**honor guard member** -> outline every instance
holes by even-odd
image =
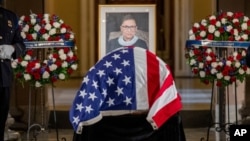
[[[11,65],[11,61],[12,57],[14,59],[24,54],[25,52],[25,45],[22,38],[20,34],[20,29],[18,26],[18,20],[19,20],[16,14],[2,7],[2,4],[3,0],[0,0],[0,141],[4,141],[4,135],[5,123],[8,115],[11,91],[11,86],[13,79],[13,74]]]

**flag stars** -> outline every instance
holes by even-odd
[[[126,49],[124,49],[120,51],[124,54],[129,52],[128,51],[127,49]]]
[[[88,98],[92,100],[93,102],[97,97],[94,92],[92,93],[90,93]]]
[[[131,100],[133,99],[126,96],[126,99],[122,102],[126,103],[127,107],[129,104],[132,104]]]
[[[87,84],[89,81],[89,80],[88,76],[85,76],[82,82],[83,83]]]
[[[107,89],[102,89],[102,93],[101,93],[104,97],[104,99],[107,95]]]
[[[111,57],[115,59],[114,60],[120,59],[120,54],[115,54]]]
[[[105,102],[107,103],[109,107],[113,105],[114,105],[114,99],[109,98],[109,100]]]
[[[76,104],[77,108],[76,106],[76,110],[79,110],[81,112],[84,107],[83,108],[82,103],[78,104]]]
[[[111,78],[109,76],[107,81],[106,81],[110,87],[113,83],[114,85],[114,78]]]
[[[105,64],[102,65],[106,66],[106,68],[112,67],[112,62],[110,61],[111,62],[106,61]]]
[[[131,77],[127,77],[125,74],[125,78],[121,81],[125,82],[125,86],[126,85],[129,83],[131,83],[131,79],[130,81]]]
[[[122,73],[121,69],[117,68],[113,71],[117,74],[115,75],[120,75],[118,74]]]
[[[86,107],[85,113],[86,111],[89,115],[92,110],[93,112],[93,107],[92,109],[91,105],[87,106]]]
[[[80,120],[78,115],[77,117],[73,117],[73,123],[78,124]]]
[[[101,77],[105,75],[104,70],[98,70],[97,76],[98,74],[100,78]]]
[[[121,63],[124,67],[129,66],[130,66],[129,60],[123,60],[123,62]]]
[[[98,87],[99,87],[97,83],[98,82],[93,80],[92,84],[93,88],[94,86],[96,90]]]
[[[117,87],[118,88],[114,91],[116,92],[118,96],[122,94],[123,94],[123,88]]]
[[[82,97],[84,100],[84,98],[87,94],[85,90],[81,90],[83,91],[78,91],[80,92],[79,97]]]

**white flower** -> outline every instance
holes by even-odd
[[[199,68],[204,68],[204,63],[203,62],[199,62]]]
[[[207,56],[206,59],[206,61],[211,61],[212,60],[211,56]]]
[[[214,33],[215,37],[220,37],[220,33],[217,29]]]
[[[194,27],[199,28],[200,27],[199,23],[194,23]]]
[[[207,20],[203,19],[201,22],[201,25],[206,26],[207,26],[207,22],[208,24]]]
[[[241,75],[245,73],[245,72],[241,67],[239,70],[239,74],[241,74]]]
[[[194,56],[194,54],[193,50],[190,50],[189,52],[189,56],[192,57]]]
[[[62,34],[66,33],[67,29],[66,31],[66,27],[65,29],[64,27],[60,29],[60,31]]]
[[[190,34],[188,35],[194,35],[194,33],[192,29],[190,29],[188,33]]]
[[[200,71],[199,74],[201,78],[204,78],[206,75],[204,71]]]
[[[71,40],[75,38],[74,34],[70,34],[69,38],[71,39]]]
[[[249,76],[250,72],[250,68],[247,67],[246,74],[248,74]]]
[[[224,25],[227,21],[227,19],[223,18],[221,20],[222,25],[223,23]]]
[[[206,36],[206,32],[205,31],[201,31],[200,34],[201,37],[205,37]]]
[[[235,67],[238,68],[242,65],[241,64],[238,60],[235,64]]]
[[[217,18],[215,17],[217,16],[213,15],[209,17],[209,20],[213,20]]]
[[[196,64],[196,60],[195,59],[191,59],[190,62],[191,67],[192,65]]]
[[[75,70],[79,67],[78,66],[77,64],[73,64],[72,66],[71,64],[71,68],[74,70]]]
[[[214,68],[212,68],[210,72],[212,73],[210,74],[216,74],[218,71]]]
[[[208,32],[210,33],[214,33],[216,29],[214,25],[209,25],[208,28]]]
[[[46,33],[41,36],[46,40],[49,40],[47,39],[51,36],[50,35]]]
[[[50,16],[51,15],[47,13],[43,15],[45,19],[49,19]]]
[[[28,32],[29,30],[29,25],[25,25],[22,29],[23,32]]]
[[[21,65],[22,67],[26,67],[28,64],[28,62],[26,61],[21,61]]]
[[[223,77],[222,73],[217,73],[216,75],[217,79],[219,79],[223,78]]]
[[[212,49],[211,48],[207,48],[206,51],[206,53],[210,54],[212,51]]]
[[[17,68],[18,63],[16,62],[19,60],[16,59],[12,61],[11,64],[12,68],[15,68],[13,69]]]
[[[53,25],[55,28],[60,28],[61,24],[57,22],[54,22]]]
[[[25,58],[23,59],[28,61],[32,59],[33,58],[29,55],[27,54],[23,57]]]
[[[35,41],[37,38],[37,33],[33,33],[32,36],[32,37]]]
[[[34,29],[36,32],[40,32],[39,31],[41,28],[42,27],[38,24],[37,23],[34,27]]]
[[[24,40],[26,37],[26,33],[22,31],[21,34],[21,36]]]
[[[54,64],[53,64],[49,66],[49,70],[52,71],[56,70],[58,66]]]
[[[53,28],[49,31],[49,35],[55,35],[56,34],[56,30],[57,29]]]
[[[68,55],[71,59],[74,55],[74,53],[70,50],[67,54],[67,57]]]
[[[227,26],[226,27],[226,31],[229,32],[234,28],[230,25],[229,25]]]
[[[40,82],[36,81],[35,83],[35,87],[41,87],[42,86]]]
[[[215,27],[221,27],[221,22],[219,21],[217,21],[215,25],[217,26]]]
[[[246,51],[244,49],[241,54],[243,57],[246,56]]]
[[[214,69],[215,68],[218,66],[218,63],[216,62],[212,62],[211,65]]]
[[[238,23],[239,21],[239,19],[235,18],[231,21],[234,23]]]
[[[29,55],[27,54],[23,57],[25,58],[23,59],[28,61],[32,59],[33,58]]]
[[[59,49],[61,50],[58,50],[58,54],[60,55],[65,54],[63,49]]]
[[[237,29],[233,29],[234,33],[233,31],[234,36],[238,36],[239,34],[238,30]]]
[[[68,62],[67,61],[63,61],[62,66],[64,68],[68,67]]]
[[[244,40],[248,40],[248,35],[247,34],[243,34],[242,36],[241,34],[241,38]]]
[[[229,12],[231,11],[227,12],[227,16],[232,17],[233,16],[233,12]]]
[[[61,73],[59,75],[59,79],[62,80],[64,80],[66,78],[65,74]]]
[[[231,66],[232,62],[228,60],[227,59],[226,64],[227,66]]]
[[[35,68],[37,69],[41,67],[41,64],[39,63],[35,63]]]
[[[42,76],[42,78],[47,79],[48,79],[50,75],[48,71],[45,71]]]
[[[244,23],[245,21],[246,23],[249,19],[249,17],[245,16],[243,18]]]
[[[66,60],[67,59],[67,55],[66,54],[63,54],[59,55],[59,58],[62,60]]]
[[[45,26],[45,29],[49,31],[49,29],[50,31],[52,27],[51,24],[47,23]]]
[[[230,76],[224,76],[224,79],[228,81],[230,80]]]
[[[242,38],[239,36],[235,36],[235,40],[238,41]]]
[[[36,22],[36,19],[34,18],[31,19],[31,23],[33,26]]]
[[[247,23],[242,23],[241,26],[242,31],[243,30],[247,30],[248,26]]]
[[[30,74],[25,73],[23,76],[25,77],[23,78],[27,81],[32,79],[31,78]]]

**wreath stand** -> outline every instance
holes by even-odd
[[[45,102],[45,96],[44,87],[36,88],[35,87],[30,85],[29,88],[29,98],[28,119],[28,123],[27,140],[29,141],[30,139],[30,132],[33,128],[34,130],[33,134],[33,138],[35,141],[37,140],[37,136],[41,133],[47,133],[46,129],[45,120],[46,117],[45,112],[46,107]],[[73,47],[73,42],[68,41],[68,42],[47,41],[39,41],[37,42],[25,42],[27,50],[28,49],[35,49],[37,54],[37,57],[41,60],[43,60],[45,55],[46,49],[60,47],[60,48],[67,47]],[[33,89],[39,90],[40,96],[40,103],[41,109],[40,113],[41,119],[41,123],[35,123],[31,124],[31,113],[32,113],[31,109],[32,103],[31,104],[32,98],[32,93],[34,92]],[[59,135],[58,131],[56,114],[55,107],[54,87],[53,83],[52,81],[51,85],[53,108],[54,123],[55,125],[56,135],[57,141],[59,141]],[[34,120],[35,118],[37,113],[36,112],[36,92],[35,94],[35,98],[34,116]],[[61,138],[62,141],[66,141],[66,138],[64,137]]]
[[[205,141],[203,140],[209,141],[210,131],[212,127],[214,127],[216,139],[216,141],[226,140],[230,140],[229,131],[230,124],[231,125],[238,125],[238,110],[237,103],[238,105],[237,99],[238,101],[237,94],[237,87],[235,82],[231,85],[224,87],[217,87],[215,84],[216,80],[213,80],[212,84],[212,88],[210,106],[210,110],[209,121],[207,131],[207,136],[200,139],[200,141]],[[228,53],[228,49],[235,50],[237,50],[237,48],[247,48],[250,44],[249,42],[245,42],[223,41],[213,41],[193,40],[189,40],[185,43],[187,48],[195,45],[196,46],[207,46],[212,47],[214,51],[216,51],[217,56],[222,57],[227,57]],[[230,111],[231,113],[233,109],[235,111],[234,115],[230,115]],[[232,101],[235,101],[234,102],[234,107],[229,107],[232,103]],[[234,91],[231,91],[230,91],[229,87],[232,86]],[[233,97],[229,97],[230,93],[230,92],[233,93]],[[230,98],[235,98],[230,102]]]

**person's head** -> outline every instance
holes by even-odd
[[[132,15],[125,15],[123,18],[120,28],[120,29],[122,33],[123,39],[126,41],[128,41],[132,39],[136,33],[137,29],[136,21]]]

